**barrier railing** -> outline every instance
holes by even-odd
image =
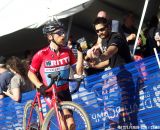
[[[101,129],[105,130],[111,128],[116,127],[119,129],[137,129],[141,130],[148,129],[160,129],[160,73],[156,59],[154,56],[143,59],[143,60],[135,62],[122,66],[94,75],[85,78],[82,84],[78,93],[73,95],[73,100],[83,106],[89,115],[92,125],[93,129],[97,130]],[[6,98],[0,101],[0,128],[3,130],[21,130],[22,128],[23,107],[28,100],[33,98],[35,91],[31,91],[33,92],[23,93],[21,103],[14,102],[10,98]],[[45,114],[47,112],[45,103],[43,106]]]

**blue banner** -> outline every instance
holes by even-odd
[[[118,129],[137,129],[142,130],[149,129],[160,129],[160,73],[156,59],[154,56],[145,59],[122,66],[109,70],[103,72],[95,75],[90,76],[85,78],[80,88],[78,93],[72,95],[73,101],[78,103],[85,109],[88,114],[92,124],[92,128],[96,130],[113,128]],[[14,102],[9,98],[5,98],[2,100],[0,100],[0,128],[3,130],[14,130],[16,129],[21,130],[22,128],[23,109],[26,102],[34,97],[36,91],[31,91],[33,92],[23,93],[21,103]],[[43,107],[43,112],[47,113],[46,105],[44,102]]]

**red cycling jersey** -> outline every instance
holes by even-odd
[[[70,66],[75,65],[76,61],[76,59],[74,55],[70,49],[68,48],[62,48],[60,49],[58,55],[55,51],[51,50],[49,46],[47,47],[42,49],[37,52],[33,57],[32,62],[29,69],[31,72],[35,73],[39,71],[42,78],[44,84],[47,85],[50,83],[50,79],[47,76],[48,74],[57,72],[58,71],[60,72],[60,76],[64,78],[68,78],[69,76],[70,70]],[[57,87],[61,87],[65,86],[68,87],[68,83],[65,81],[60,81],[57,83]]]

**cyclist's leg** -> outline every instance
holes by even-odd
[[[65,126],[67,125],[68,129],[69,130],[75,130],[75,126],[76,128],[72,114],[72,112],[67,109],[64,109],[63,112],[64,117],[61,117],[62,121],[61,119],[62,128],[64,128],[64,130],[65,130]],[[64,124],[66,123],[66,125]],[[65,121],[64,122],[64,120],[65,120]]]
[[[63,121],[63,117],[60,118],[62,119],[61,122],[62,126],[64,129],[65,130],[65,125],[66,127],[65,123],[66,121],[68,129],[71,130],[75,130],[75,125],[74,120],[72,114],[72,112],[66,109],[63,110],[63,111],[65,122]],[[61,101],[72,101],[71,95],[69,89],[68,89],[64,91],[62,91],[57,93],[58,97]]]

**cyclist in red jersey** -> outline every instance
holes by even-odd
[[[76,61],[76,59],[74,55],[70,49],[64,46],[65,44],[65,32],[62,24],[55,20],[50,22],[49,22],[45,25],[43,29],[43,33],[46,35],[50,45],[40,50],[34,55],[29,69],[28,76],[29,78],[34,84],[42,95],[45,95],[45,86],[46,86],[50,83],[50,79],[46,76],[49,74],[57,72],[57,71],[60,72],[60,77],[67,78],[69,77],[70,67],[72,66],[75,71],[77,67],[78,71],[80,66],[81,68],[82,62],[81,60]],[[59,81],[57,85],[57,89],[58,93],[57,92],[58,98],[62,101],[70,101],[72,100],[69,89],[69,83],[66,81]],[[64,110],[64,114],[66,115],[67,119],[67,123],[69,130],[74,130],[75,128],[74,121],[71,112],[67,110]],[[42,82],[38,79],[37,74],[37,72],[39,72],[42,78]],[[62,128],[64,124],[62,120]],[[77,61],[77,66],[76,65]]]

